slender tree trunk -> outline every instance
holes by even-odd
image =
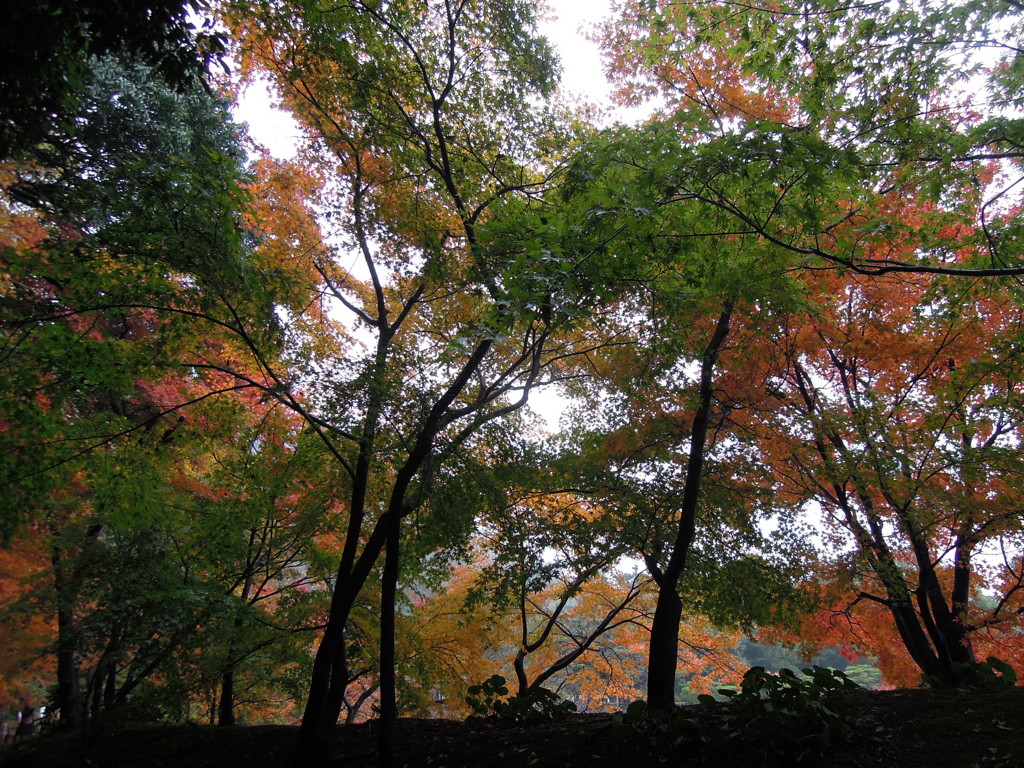
[[[75,655],[73,632],[74,626],[72,609],[67,596],[68,592],[66,566],[63,560],[63,552],[59,545],[54,543],[51,554],[51,562],[53,567],[57,609],[58,635],[56,653],[57,691],[56,702],[60,715],[62,726],[74,726],[80,723],[83,713],[80,707],[79,670]]]
[[[112,663],[108,666],[105,683],[103,699],[105,708],[109,709],[116,702],[117,682],[116,678],[117,674],[116,665]]]
[[[326,742],[343,706],[347,674],[345,639],[345,627],[359,590],[352,588],[355,567],[358,561],[372,554],[375,561],[377,554],[364,549],[362,556],[357,560],[357,552],[363,521],[370,463],[370,444],[364,442],[356,464],[348,529],[345,544],[336,577],[327,624],[314,658],[309,691],[297,742],[294,764],[297,768],[304,768],[319,762]],[[366,430],[376,426],[367,423]]]
[[[892,597],[890,601],[890,611],[898,632],[904,645],[914,662],[923,673],[930,676],[941,677],[942,669],[940,661],[928,639],[927,634],[921,625],[921,621],[908,598]]]
[[[346,628],[343,629],[332,664],[330,685],[327,695],[324,711],[324,729],[332,728],[337,722],[341,712],[345,707],[349,677],[348,654],[346,634]]]
[[[398,714],[396,668],[397,661],[396,646],[396,602],[399,571],[401,520],[400,515],[392,514],[388,522],[387,542],[381,589],[380,681],[380,716],[378,738],[379,768],[391,768],[394,764]]]
[[[89,684],[87,695],[87,699],[89,711],[89,717],[94,720],[99,716],[103,708],[103,690],[106,677],[105,670],[105,664],[101,663],[97,667]]]
[[[314,658],[308,697],[298,736],[293,764],[297,768],[317,765],[321,762],[332,727],[327,714],[333,699],[344,700],[344,682],[340,675],[346,675],[344,659],[345,628],[352,605],[345,598],[344,585],[337,581],[326,628]]]
[[[666,566],[656,578],[659,592],[653,619],[649,653],[647,701],[650,708],[669,712],[674,706],[675,677],[678,660],[678,638],[682,613],[682,603],[677,590],[696,531],[696,519],[707,436],[714,395],[714,368],[729,332],[733,303],[727,302],[724,306],[710,340],[703,353],[701,360],[699,399],[692,423],[689,454],[678,531]]]
[[[225,668],[222,676],[221,693],[218,705],[217,725],[226,727],[236,725],[236,717],[234,705],[235,697],[234,693],[236,669],[238,662],[236,655],[236,643],[244,624],[242,614],[238,612],[233,622],[234,633],[229,644]],[[256,549],[257,531],[252,529],[249,538],[244,579],[240,596],[242,605],[247,605],[252,592],[260,547]]]
[[[516,654],[513,666],[517,681],[517,696],[521,697],[527,695],[528,685],[528,680],[525,668],[525,658],[531,652],[529,638],[529,626],[527,610],[527,591],[525,581],[520,581],[519,586],[520,642],[520,646]],[[520,556],[520,567],[523,567],[522,558]]]
[[[340,578],[336,583],[325,633],[315,656],[309,696],[299,732],[293,764],[298,768],[317,765],[325,755],[325,750],[343,708],[348,673],[345,646],[345,631],[349,617],[361,590],[384,548],[386,516],[374,526],[362,552],[345,578]]]
[[[390,497],[388,512],[379,519],[357,559],[356,552],[362,527],[373,444],[371,438],[362,444],[355,473],[349,526],[324,635],[315,656],[309,694],[296,746],[294,765],[300,768],[319,762],[343,708],[348,671],[336,663],[344,657],[343,643],[348,618],[361,590],[388,540],[388,525],[400,526],[401,519],[407,512],[406,493],[432,451],[435,437],[447,423],[444,419],[448,409],[480,366],[494,343],[491,338],[479,343],[459,373],[425,418],[406,461],[398,473]],[[379,404],[369,408],[364,435],[374,435],[379,415]],[[378,341],[380,361],[385,358],[387,344],[401,321],[399,317],[386,340]]]
[[[530,687],[527,675],[525,669],[526,649],[522,646],[517,653],[513,664],[517,682],[517,691],[516,695],[520,698],[529,695]]]
[[[379,689],[379,685],[375,685],[369,687],[360,694],[353,703],[345,705],[346,712],[345,721],[346,725],[354,723],[359,714],[361,708],[370,697]]]
[[[969,594],[970,566],[969,523],[959,532],[955,552],[954,581],[951,603],[947,605],[942,587],[933,568],[927,541],[918,528],[907,503],[883,491],[885,502],[897,515],[900,530],[914,554],[919,585],[912,591],[903,568],[890,547],[883,514],[878,512],[872,491],[854,477],[833,481],[834,503],[842,513],[844,525],[853,536],[859,550],[867,559],[884,592],[884,598],[863,594],[887,607],[906,652],[924,675],[948,685],[957,685],[956,663],[973,661],[974,657],[964,619]],[[815,437],[816,450],[829,474],[839,477],[849,474],[843,467],[854,463],[845,435],[831,428],[821,437]],[[806,412],[815,417],[819,416],[810,376],[794,361],[793,369]],[[834,359],[834,363],[844,377],[848,375],[847,369]],[[848,493],[847,482],[855,486],[853,494]],[[836,462],[832,452],[838,453],[842,460]],[[852,502],[851,495],[857,496],[858,504]],[[848,405],[852,409],[857,407],[853,400]]]
[[[236,724],[236,720],[233,703],[234,703],[234,684],[235,672],[232,664],[225,670],[222,677],[221,686],[221,693],[217,709],[217,726],[232,726]]]

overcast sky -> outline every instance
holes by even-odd
[[[557,45],[563,68],[562,87],[568,91],[584,95],[592,102],[606,106],[608,89],[596,45],[585,39],[581,30],[606,17],[610,12],[610,0],[549,0],[556,18],[541,24],[541,31]],[[249,123],[251,136],[258,142],[269,148],[274,155],[283,158],[291,157],[295,152],[296,127],[287,114],[273,108],[270,97],[265,88],[254,84],[243,94],[235,111],[236,119]]]
[[[539,25],[542,33],[556,44],[563,67],[562,86],[566,91],[585,96],[589,102],[608,107],[608,91],[597,46],[584,38],[583,29],[605,18],[610,12],[610,0],[551,0],[550,4],[556,17]],[[243,94],[235,111],[236,119],[249,123],[250,133],[255,140],[269,149],[272,154],[283,159],[292,157],[295,153],[298,134],[297,127],[288,114],[274,108],[267,89],[257,84],[252,86]],[[564,408],[564,402],[554,391],[545,390],[532,393],[530,398],[532,409],[545,419],[550,429],[556,429],[559,418]]]

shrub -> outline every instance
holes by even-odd
[[[835,738],[846,736],[848,729],[840,715],[834,710],[832,701],[838,692],[859,690],[859,686],[837,670],[816,666],[803,671],[803,677],[784,667],[776,676],[759,667],[753,667],[745,674],[739,690],[721,689],[720,693],[728,698],[738,717],[738,727],[732,736],[743,739],[746,749],[757,751],[763,765],[817,762]],[[717,704],[713,697],[701,696],[701,703],[709,706]]]
[[[495,717],[518,721],[548,719],[553,719],[576,711],[576,706],[573,702],[560,700],[557,694],[542,687],[535,688],[525,696],[513,696],[505,699],[509,693],[505,678],[499,675],[494,675],[480,684],[469,687],[465,701],[471,708],[475,716],[484,717]]]

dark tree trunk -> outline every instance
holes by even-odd
[[[235,673],[233,667],[229,667],[224,673],[222,677],[221,688],[221,693],[217,710],[217,726],[232,726],[236,724],[236,720],[234,708],[234,683]]]
[[[381,589],[380,683],[380,716],[378,738],[379,768],[393,768],[395,756],[395,743],[398,717],[396,667],[396,617],[395,612],[399,571],[401,520],[398,515],[392,515],[388,525],[386,552]]]
[[[357,561],[357,550],[364,514],[370,460],[368,447],[364,444],[357,462],[347,536],[337,574],[326,628],[315,655],[307,700],[296,746],[294,765],[299,768],[319,763],[326,743],[343,707],[347,675],[345,632],[347,621],[362,582],[353,590],[353,582],[358,581],[354,573],[359,562],[371,556],[374,561],[381,550],[372,551],[373,535]]]
[[[347,658],[344,645],[347,622],[360,592],[385,545],[387,515],[383,515],[374,528],[347,578],[339,578],[336,584],[325,633],[315,655],[309,695],[299,732],[293,764],[298,768],[318,764],[324,756],[326,747],[343,709],[348,678]]]
[[[714,395],[714,368],[729,332],[732,304],[728,301],[724,306],[711,338],[702,355],[699,400],[692,422],[689,454],[680,514],[679,528],[666,566],[657,573],[652,572],[658,585],[659,591],[654,617],[649,651],[647,701],[650,708],[668,712],[673,708],[678,649],[678,638],[682,613],[682,603],[677,591],[690,549],[696,534],[696,519],[710,416]]]
[[[102,662],[95,670],[92,679],[89,684],[87,696],[90,718],[95,720],[100,714],[103,708],[103,693],[106,676],[105,671],[105,666]]]
[[[674,588],[669,589],[662,587],[659,591],[654,617],[652,623],[649,652],[647,698],[649,707],[662,711],[670,711],[674,706],[675,682],[678,653],[678,639],[682,613],[682,602]]]
[[[517,689],[516,696],[521,697],[529,696],[530,686],[525,667],[525,660],[527,655],[524,648],[520,648],[514,660],[514,672],[516,676],[517,684]]]
[[[336,703],[339,708],[343,705],[345,683],[347,676],[345,657],[345,630],[352,603],[345,599],[348,591],[340,581],[336,586],[326,629],[315,654],[308,697],[298,736],[293,764],[298,768],[319,765],[325,753],[325,748],[334,724],[330,722],[329,713]]]
[[[392,489],[387,512],[379,518],[358,557],[356,551],[362,529],[376,421],[379,416],[376,404],[369,409],[364,435],[371,435],[362,443],[355,472],[349,526],[324,635],[315,655],[308,699],[299,732],[294,761],[295,768],[302,768],[320,762],[344,706],[347,671],[344,662],[344,640],[347,621],[360,592],[388,541],[391,526],[400,532],[401,519],[425,499],[421,498],[414,502],[407,500],[406,494],[430,455],[438,432],[450,423],[445,419],[449,408],[481,365],[493,344],[493,340],[485,339],[479,343],[459,373],[425,418],[407,458],[397,475]],[[404,317],[404,313],[379,341],[378,357],[382,361],[386,356],[386,346]],[[411,305],[423,293],[421,287],[407,306]],[[420,496],[425,498],[428,483],[424,480]],[[382,690],[382,711],[386,711],[386,693]],[[393,567],[398,568],[397,549]]]
[[[325,703],[324,730],[333,727],[345,706],[347,690],[349,682],[349,670],[345,631],[343,628],[341,641],[340,641],[332,664],[330,685]]]
[[[75,653],[73,633],[74,626],[72,610],[67,597],[68,589],[65,565],[61,548],[55,544],[52,549],[51,558],[54,574],[57,609],[58,636],[57,640],[56,657],[57,688],[56,703],[63,726],[74,726],[79,724],[84,714],[80,700],[79,671]]]
[[[104,689],[104,694],[103,698],[105,707],[109,709],[116,702],[117,684],[117,672],[115,664],[111,663],[108,667],[106,677]]]
[[[362,707],[369,698],[379,689],[379,685],[368,686],[364,691],[362,691],[354,702],[348,703],[346,699],[345,710],[345,724],[348,725],[354,723],[360,712]]]
[[[926,534],[915,520],[910,502],[902,500],[882,489],[882,495],[915,559],[917,587],[913,589],[901,563],[890,546],[886,514],[878,511],[873,490],[842,467],[855,463],[845,435],[830,427],[814,438],[816,451],[829,473],[837,478],[832,481],[831,503],[842,513],[843,524],[853,536],[858,548],[881,585],[881,595],[861,593],[856,600],[869,599],[882,605],[887,609],[907,653],[923,674],[944,685],[958,685],[958,664],[973,662],[974,657],[965,620],[970,591],[970,557],[973,544],[971,519],[966,520],[957,535],[952,593],[949,603],[934,568]],[[793,361],[793,373],[806,413],[817,418],[820,414],[812,378],[798,362]],[[844,377],[849,375],[848,368],[833,356],[833,363]],[[856,384],[844,382],[844,389],[853,390]],[[870,444],[871,438],[862,434],[859,438]],[[872,447],[883,453],[886,446]]]

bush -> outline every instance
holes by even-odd
[[[677,741],[683,739],[699,739],[704,733],[704,725],[691,718],[685,708],[676,707],[667,712],[650,708],[645,701],[639,700],[631,703],[624,713],[613,716],[612,725],[615,730],[630,729],[641,735],[655,739],[664,736],[674,737]]]
[[[517,721],[553,719],[576,711],[576,705],[570,701],[561,701],[556,693],[542,687],[535,688],[525,696],[516,696],[505,698],[509,693],[505,678],[499,675],[493,675],[481,684],[469,687],[465,701],[472,709],[475,716],[484,717],[495,717]]]
[[[837,692],[859,690],[859,686],[837,670],[816,666],[803,671],[803,678],[785,667],[776,675],[767,672],[761,667],[753,667],[745,674],[739,690],[722,689],[718,692],[726,696],[738,716],[738,727],[733,736],[743,739],[747,750],[757,750],[762,765],[784,765],[817,762],[835,738],[847,736],[848,729],[841,717],[831,706]],[[713,697],[704,695],[700,698],[703,705],[712,706],[717,704]]]
[[[1017,679],[1016,673],[1012,666],[994,656],[990,656],[984,661],[956,663],[954,668],[957,687],[975,688],[1002,687],[1012,687],[1016,685]],[[937,677],[923,674],[922,679],[927,686],[939,688],[943,687],[949,683]]]

